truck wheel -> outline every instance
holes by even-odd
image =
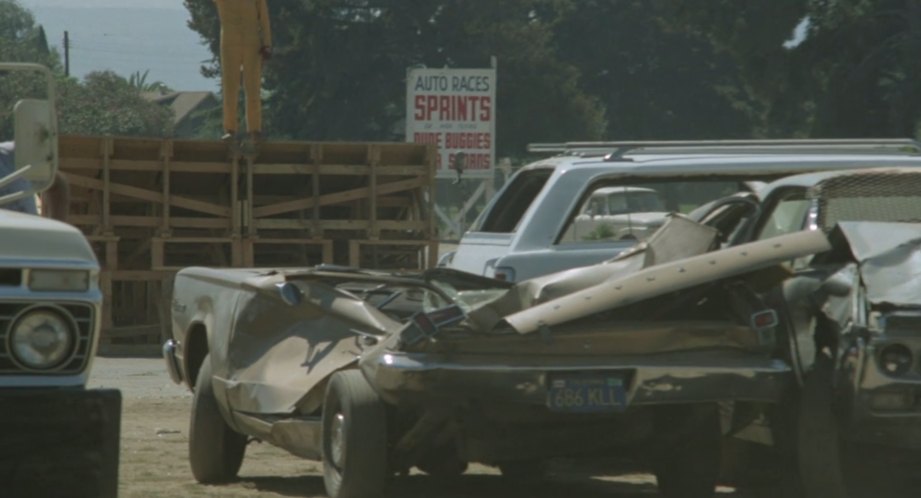
[[[227,424],[220,413],[212,388],[212,370],[210,356],[206,354],[197,377],[192,405],[189,438],[189,457],[193,476],[199,483],[218,483],[227,482],[235,478],[241,466],[247,441],[246,436],[235,432]]]
[[[714,409],[710,412],[706,413],[702,421],[675,444],[656,458],[654,469],[660,493],[664,498],[710,498],[714,495],[720,470],[721,438],[718,410]]]
[[[387,423],[385,406],[359,370],[348,370],[334,373],[327,387],[322,416],[322,445],[325,488],[329,498],[364,498],[382,495],[388,476],[387,445]]]
[[[805,378],[799,402],[799,409],[797,419],[797,459],[799,467],[799,476],[805,497],[847,498],[848,492],[843,467],[843,448],[834,407],[833,372],[833,360],[820,354],[812,370]]]

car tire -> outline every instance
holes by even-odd
[[[197,482],[211,484],[232,481],[236,476],[242,463],[247,442],[247,437],[232,430],[223,418],[213,393],[212,382],[212,369],[209,354],[204,359],[196,381],[191,413],[189,436],[189,456],[192,473]]]
[[[322,417],[322,446],[325,489],[329,498],[368,498],[382,495],[388,476],[387,441],[387,422],[385,406],[359,370],[348,370],[334,373],[327,386]]]
[[[660,493],[664,498],[710,498],[714,495],[720,471],[720,461],[722,448],[719,415],[715,408],[701,415],[702,419],[667,450],[657,456],[654,466],[654,471]]]
[[[807,498],[819,497],[828,498],[846,498],[848,494],[843,464],[843,453],[845,449],[842,442],[834,407],[834,390],[833,385],[834,365],[832,359],[824,355],[819,355],[812,370],[805,377],[798,405],[796,443],[799,474],[803,495]]]

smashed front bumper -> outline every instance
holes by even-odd
[[[596,378],[619,383],[622,388],[622,399],[599,398],[599,405],[606,405],[613,411],[622,411],[633,406],[729,401],[777,402],[793,379],[790,367],[784,362],[759,355],[735,351],[692,351],[661,354],[600,357],[527,357],[511,355],[462,355],[400,352],[386,350],[361,358],[360,368],[385,400],[396,405],[454,405],[473,400],[546,406],[557,411],[561,406],[553,401],[561,382],[576,378],[589,379]]]

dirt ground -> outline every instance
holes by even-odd
[[[268,444],[251,443],[248,447],[238,481],[220,486],[199,485],[192,477],[187,461],[188,427],[191,393],[171,382],[161,359],[141,358],[97,358],[89,386],[121,389],[123,399],[123,410],[121,434],[120,496],[124,498],[139,497],[325,497],[320,463],[301,459]],[[475,497],[488,498],[526,497],[530,498],[599,497],[637,498],[658,496],[653,476],[643,474],[624,476],[586,476],[573,473],[551,474],[549,481],[531,486],[511,486],[502,480],[496,469],[475,464],[461,477],[449,482],[439,481],[421,473],[394,479],[388,496],[412,498],[442,497],[447,498]],[[742,498],[741,494],[725,489],[719,496]]]
[[[121,389],[123,399],[123,411],[121,432],[120,497],[324,497],[322,468],[319,463],[301,459],[268,444],[252,443],[248,446],[239,479],[233,483],[217,486],[204,486],[193,480],[187,461],[188,427],[191,392],[170,382],[161,358],[97,358],[89,386]],[[446,482],[418,473],[393,479],[388,496],[404,498],[558,498],[581,497],[645,498],[658,496],[653,476],[645,474],[620,476],[584,475],[571,468],[556,469],[547,480],[529,484],[513,486],[503,480],[496,469],[474,464],[463,476]],[[883,476],[869,493],[851,498],[905,498],[917,496],[918,482],[899,484],[900,476]],[[721,488],[716,495],[721,498],[755,498],[752,494]],[[770,493],[760,497],[783,498]]]

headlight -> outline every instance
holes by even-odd
[[[59,313],[53,310],[45,309],[39,309],[27,312],[18,319],[13,326],[9,338],[9,349],[14,357],[22,366],[32,369],[50,369],[58,366],[68,358],[73,351],[75,343],[75,331],[69,322]]]
[[[894,376],[900,376],[905,374],[910,370],[913,363],[913,356],[911,351],[905,346],[901,344],[891,344],[884,347],[880,353],[879,360],[882,370],[887,374]]]
[[[89,289],[90,277],[90,272],[85,270],[62,270],[40,269],[34,269],[29,272],[29,288],[34,291],[85,291]]]

